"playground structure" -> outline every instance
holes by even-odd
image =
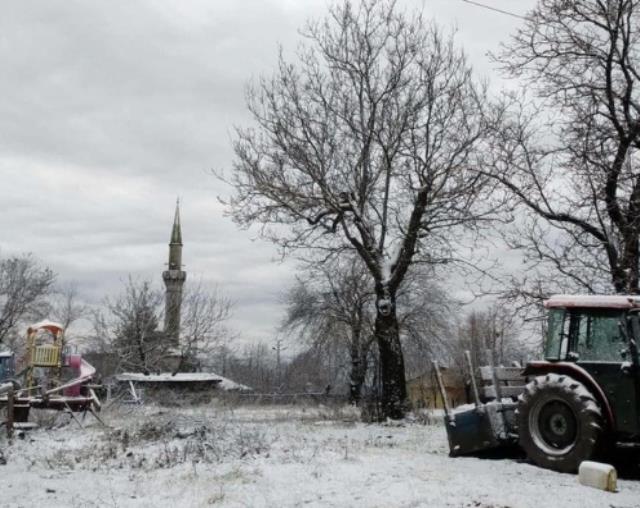
[[[80,354],[71,352],[65,341],[63,328],[60,324],[49,321],[42,321],[27,328],[26,350],[21,371],[13,377],[4,379],[4,385],[11,383],[13,390],[0,394],[0,407],[7,407],[8,421],[13,421],[17,424],[27,422],[31,408],[67,411],[79,423],[74,413],[80,412],[84,413],[89,412],[99,419],[96,413],[100,408],[100,402],[94,391],[95,386],[91,384],[96,372],[95,368],[82,358]]]

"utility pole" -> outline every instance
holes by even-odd
[[[272,347],[272,350],[276,351],[276,380],[277,390],[280,391],[281,385],[281,352],[286,350],[288,347],[282,347],[282,339],[276,339],[276,346]]]

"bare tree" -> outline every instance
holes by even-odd
[[[213,353],[210,357],[208,365],[216,372],[223,376],[230,376],[229,370],[230,371],[236,358],[237,350],[237,345],[233,345],[236,334],[230,334],[222,337],[222,341],[218,344]]]
[[[68,338],[67,332],[72,325],[79,320],[88,315],[88,310],[87,306],[80,302],[79,298],[77,285],[73,283],[66,283],[57,287],[52,295],[51,302],[51,314],[53,318],[62,325]]]
[[[0,342],[10,343],[9,347],[14,346],[16,335],[23,333],[16,330],[16,326],[23,324],[24,319],[39,319],[45,314],[48,307],[47,297],[52,289],[55,279],[55,274],[48,267],[43,267],[30,255],[23,255],[0,259]]]
[[[171,344],[162,331],[158,329],[161,318],[161,311],[164,294],[153,289],[148,281],[135,281],[130,277],[125,285],[123,292],[114,299],[106,299],[105,304],[105,311],[99,311],[94,314],[94,349],[117,353],[121,370],[132,370],[147,373],[157,369],[160,362],[165,356]]]
[[[537,94],[537,114],[519,107],[501,131],[496,144],[488,154],[493,156],[494,176],[529,215],[518,222],[509,244],[525,252],[528,276],[520,278],[521,293],[530,298],[554,291],[579,290],[591,292],[639,293],[640,229],[640,173],[638,169],[640,142],[640,2],[633,0],[541,0],[498,59],[509,75],[524,80],[528,89]]]
[[[373,329],[375,314],[373,310],[375,297],[369,274],[359,258],[351,258],[329,263],[309,266],[304,270],[303,275],[287,294],[287,314],[283,324],[283,330],[301,337],[317,350],[330,341],[336,343],[344,349],[350,363],[349,371],[350,401],[355,404],[359,404],[369,361],[369,353],[374,341]]]
[[[433,360],[441,360],[447,356],[452,338],[455,337],[455,325],[459,311],[459,303],[453,299],[443,288],[436,277],[432,268],[428,266],[415,265],[407,276],[407,283],[398,296],[398,306],[399,326],[403,348],[407,354],[407,374],[412,375],[423,373]]]
[[[326,391],[326,387],[336,387],[339,383],[339,375],[331,368],[336,366],[330,364],[327,360],[326,344],[314,344],[313,346],[295,355],[287,362],[285,371],[284,380],[287,391],[297,393],[310,393],[317,394]]]
[[[248,386],[259,392],[266,393],[270,391],[273,387],[275,378],[275,362],[269,346],[263,342],[259,342],[247,346],[237,355],[229,355],[226,359],[228,367],[228,375],[235,381],[239,382]]]
[[[522,362],[527,359],[530,353],[530,349],[526,343],[522,341],[519,333],[521,324],[516,313],[507,309],[499,303],[495,303],[483,310],[473,310],[466,314],[463,321],[458,327],[457,340],[450,343],[449,355],[452,362],[460,368],[464,369],[464,351],[470,351],[474,366],[485,365],[491,360],[495,365],[508,365],[515,361]],[[492,356],[490,360],[486,355],[490,352]]]
[[[203,363],[208,364],[213,363],[213,358],[221,348],[228,350],[228,341],[231,337],[231,332],[225,325],[226,321],[231,317],[232,303],[218,288],[209,289],[200,281],[195,284],[188,284],[184,294],[181,309],[181,327],[178,347],[179,361],[174,371],[191,370],[200,370]]]
[[[248,90],[248,106],[258,127],[238,130],[234,146],[236,157],[231,182],[236,189],[229,206],[234,219],[242,225],[262,223],[262,234],[280,244],[285,253],[292,249],[314,248],[332,257],[346,251],[355,252],[367,267],[376,298],[375,334],[381,365],[384,416],[403,417],[406,395],[404,364],[396,312],[396,298],[411,265],[417,261],[435,264],[452,260],[458,234],[463,227],[477,227],[494,212],[484,178],[474,172],[478,151],[487,132],[485,113],[486,89],[476,86],[464,54],[456,48],[453,39],[418,15],[408,16],[397,9],[394,1],[365,0],[357,4],[347,1],[332,8],[324,21],[310,23],[303,32],[306,42],[300,47],[297,63],[288,63],[282,55],[272,78],[264,78]]]
[[[287,314],[283,324],[284,330],[307,341],[315,352],[320,352],[327,343],[335,343],[341,348],[343,357],[348,359],[350,401],[359,405],[363,387],[370,366],[374,366],[378,358],[370,353],[375,342],[374,326],[376,315],[374,289],[367,269],[358,257],[343,257],[340,261],[322,264],[313,264],[303,267],[302,276],[287,295]],[[432,359],[441,358],[447,350],[447,344],[453,334],[455,317],[454,312],[455,305],[448,296],[434,281],[435,276],[431,268],[414,265],[397,297],[397,310],[399,333],[403,349],[408,353],[406,365],[408,373],[422,372]]]

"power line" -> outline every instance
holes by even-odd
[[[481,3],[471,0],[461,0],[466,3],[467,3],[496,12],[517,18],[526,20],[527,18],[524,16],[497,8]]]

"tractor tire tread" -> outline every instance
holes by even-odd
[[[569,376],[549,373],[535,378],[525,387],[524,392],[519,396],[516,414],[520,446],[523,448],[530,460],[540,466],[562,472],[576,472],[580,463],[593,457],[598,451],[604,428],[601,408],[585,386]],[[576,421],[576,441],[565,450],[552,452],[545,450],[542,436],[532,436],[530,417],[532,411],[539,411],[538,407],[554,400],[561,400],[572,412]]]

